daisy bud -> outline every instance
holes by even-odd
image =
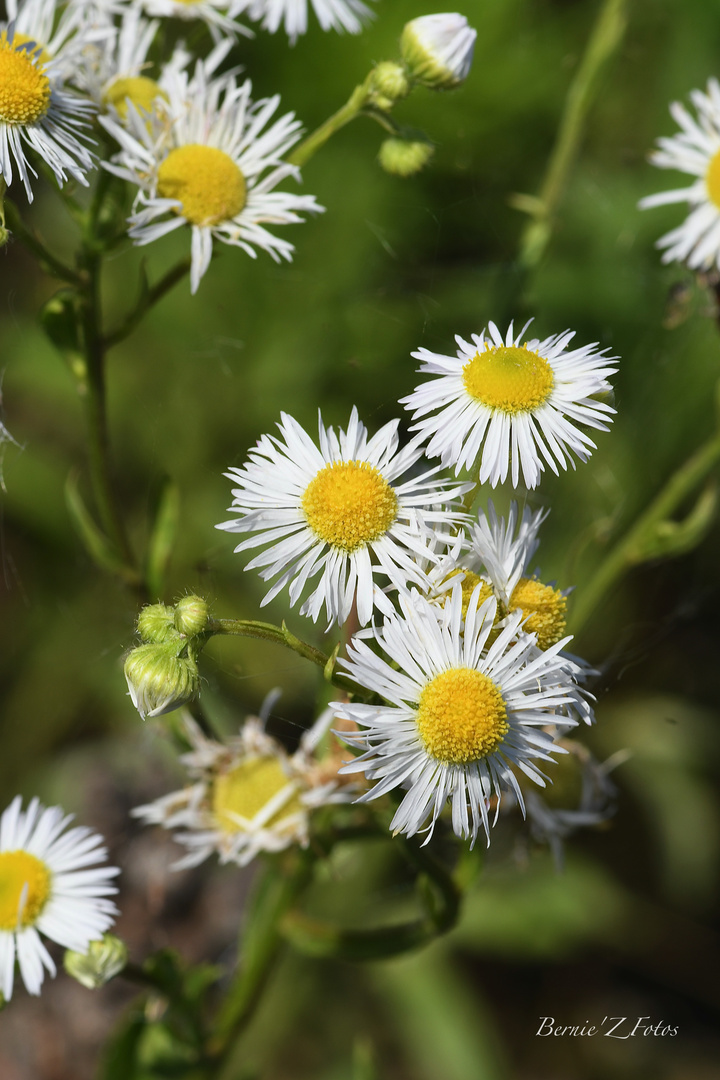
[[[386,61],[377,64],[372,73],[373,104],[384,110],[389,110],[398,101],[408,96],[411,88],[404,66],[394,62]]]
[[[207,626],[209,615],[209,607],[207,601],[196,595],[189,595],[182,598],[175,606],[174,619],[174,625],[179,632],[186,637],[193,637],[203,632]]]
[[[178,655],[178,641],[170,641],[163,644],[144,644],[131,651],[125,662],[124,671],[130,695],[135,706],[143,719],[160,716],[173,711],[192,700],[199,691],[199,676],[195,659],[192,655]]]
[[[378,161],[382,168],[388,173],[402,177],[407,177],[413,175],[422,170],[431,158],[434,152],[434,148],[430,143],[422,141],[409,141],[401,138],[391,137],[382,142],[378,156]]]
[[[157,603],[143,608],[140,613],[137,620],[137,629],[142,641],[149,643],[163,643],[171,639],[177,640],[179,635],[175,623],[175,614],[173,608],[161,603]]]
[[[433,89],[452,89],[464,81],[470,70],[477,33],[468,23],[465,17],[456,13],[443,13],[419,17],[406,24],[401,35],[400,45],[402,58],[411,80]]]
[[[124,969],[128,959],[128,950],[124,942],[113,934],[106,933],[101,939],[90,942],[86,953],[71,950],[67,950],[64,957],[64,968],[67,973],[88,989],[96,989],[103,986]]]

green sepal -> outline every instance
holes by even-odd
[[[335,665],[340,648],[340,644],[339,641],[330,655],[324,668],[324,677],[326,681],[331,682],[334,674]]]
[[[155,504],[154,512],[146,556],[146,582],[150,595],[159,599],[163,593],[164,583],[173,549],[177,538],[180,508],[180,494],[178,484],[169,477],[164,477]]]
[[[648,561],[674,557],[688,553],[698,546],[708,534],[716,516],[718,504],[718,489],[715,483],[711,482],[702,491],[692,509],[682,521],[667,519],[655,523],[637,543],[631,554],[631,561],[636,564]]]
[[[77,473],[73,470],[68,476],[65,486],[65,497],[68,510],[72,523],[88,554],[99,567],[121,577],[129,584],[137,585],[137,575],[126,565],[113,544],[96,523],[85,504],[79,490]]]

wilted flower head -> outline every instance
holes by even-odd
[[[176,869],[197,865],[215,851],[222,861],[245,865],[261,852],[278,852],[293,844],[307,846],[311,811],[331,803],[350,801],[355,787],[337,773],[340,762],[316,756],[316,746],[327,732],[332,716],[327,709],[310,730],[306,731],[295,754],[289,755],[280,742],[265,732],[263,719],[249,716],[238,735],[222,743],[206,737],[188,714],[182,720],[193,751],[180,757],[193,784],[132,811],[147,824],[158,824],[173,831],[175,840],[187,848],[189,853],[176,863]]]

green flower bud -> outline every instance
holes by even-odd
[[[193,637],[203,632],[207,626],[209,615],[209,605],[204,599],[196,595],[188,595],[179,600],[175,607],[174,616],[174,625],[181,634],[187,637]]]
[[[192,700],[199,691],[199,676],[194,655],[178,655],[178,642],[173,641],[160,644],[144,644],[132,650],[125,661],[124,671],[130,695],[135,706],[143,719],[160,716],[173,711]]]
[[[410,79],[432,89],[451,89],[463,82],[470,70],[477,33],[468,23],[464,16],[454,13],[444,13],[424,16],[412,20],[404,26],[400,42],[401,54]]]
[[[388,110],[399,100],[403,99],[409,94],[411,87],[404,67],[396,62],[385,61],[377,64],[372,73],[371,87],[373,94],[373,104],[384,110]]]
[[[100,988],[123,970],[128,960],[128,950],[124,942],[114,935],[106,933],[101,940],[91,942],[85,954],[71,950],[67,950],[64,957],[64,967],[66,972],[88,989]]]
[[[430,143],[422,141],[412,141],[391,137],[382,142],[378,155],[379,164],[388,173],[402,177],[408,177],[422,170],[431,158],[434,152],[434,148]]]
[[[138,616],[137,629],[143,642],[162,643],[172,640],[179,640],[179,634],[175,622],[174,608],[161,603],[157,603],[143,608]]]

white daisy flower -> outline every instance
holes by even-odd
[[[672,137],[658,139],[659,150],[652,154],[650,160],[657,167],[683,172],[694,178],[690,186],[659,193],[643,198],[639,204],[642,209],[684,201],[692,209],[682,225],[663,236],[656,245],[663,250],[662,262],[678,260],[695,269],[720,268],[720,83],[713,77],[707,83],[707,93],[694,89],[690,96],[697,113],[694,117],[682,104],[675,102],[670,107],[670,111],[681,130]]]
[[[418,422],[411,427],[428,440],[427,455],[440,456],[444,465],[453,465],[457,475],[463,467],[470,469],[480,454],[479,482],[497,486],[510,472],[514,488],[518,486],[521,470],[525,485],[530,489],[538,485],[545,461],[554,472],[573,464],[572,453],[585,462],[596,444],[576,426],[577,422],[605,431],[615,410],[594,398],[611,390],[607,378],[617,367],[595,344],[571,350],[567,348],[575,333],[570,331],[541,340],[533,339],[520,345],[526,328],[515,338],[512,323],[504,339],[493,322],[486,331],[472,337],[472,344],[457,336],[458,350],[455,357],[434,353],[422,347],[411,355],[423,362],[419,371],[440,376],[420,385],[402,402]]]
[[[78,77],[82,86],[99,107],[114,106],[123,116],[126,112],[125,101],[128,97],[136,106],[150,111],[154,98],[162,92],[156,81],[143,74],[147,67],[147,57],[160,24],[158,20],[151,21],[143,18],[139,8],[130,8],[124,12],[121,24],[118,28],[111,26],[111,39],[89,47],[84,51]]]
[[[308,23],[308,7],[310,3],[323,30],[333,29],[341,32],[358,33],[362,30],[363,21],[372,17],[371,10],[360,0],[250,0],[246,0],[249,18],[257,21],[262,20],[262,28],[272,33],[276,32],[282,23],[292,43],[301,35],[307,33]]]
[[[164,84],[168,99],[162,108],[160,102],[151,117],[130,106],[125,127],[106,116],[100,120],[122,148],[107,168],[139,187],[129,235],[139,246],[149,243],[184,225],[191,226],[191,291],[195,293],[212,257],[213,238],[241,248],[252,258],[260,247],[278,261],[291,258],[294,246],[265,229],[265,223],[280,225],[302,222],[299,212],[322,212],[314,197],[272,190],[287,177],[300,178],[299,170],[281,159],[299,137],[300,124],[290,112],[263,131],[279,104],[279,96],[252,103],[250,82],[237,86],[233,74],[209,80],[207,66],[198,61],[192,80],[186,72],[174,70]]]
[[[359,624],[366,625],[375,606],[391,611],[391,603],[374,581],[377,573],[387,577],[395,588],[404,589],[408,581],[427,590],[427,579],[415,559],[430,555],[431,525],[453,524],[464,516],[450,505],[469,485],[448,486],[448,481],[437,478],[438,466],[400,483],[395,483],[423,457],[418,439],[398,450],[398,420],[386,424],[371,439],[353,407],[347,431],[325,428],[319,416],[319,448],[294,418],[283,413],[279,427],[281,439],[263,436],[244,468],[233,468],[225,475],[242,485],[234,489],[232,510],[241,510],[241,516],[216,526],[229,531],[255,533],[236,547],[236,552],[264,545],[272,545],[246,565],[245,570],[261,568],[260,576],[265,580],[280,576],[261,602],[265,605],[288,583],[291,606],[296,604],[308,580],[321,571],[321,579],[300,610],[316,621],[324,605],[330,624],[346,622],[356,601]]]
[[[57,0],[7,0],[6,5],[8,24],[0,23],[0,27],[14,26],[16,45],[27,45],[32,42],[40,51],[40,60],[46,64],[54,60],[53,77],[71,81],[84,52],[91,44],[107,41],[114,31],[106,19],[89,18],[87,10],[77,4],[63,5]]]
[[[219,43],[222,34],[234,37],[239,34],[248,37],[253,37],[252,31],[237,22],[235,17],[244,11],[248,0],[140,0],[141,5],[148,14],[165,18],[172,17],[187,21],[200,20],[205,22],[214,40]]]
[[[12,997],[16,956],[20,967],[20,974],[29,993],[40,994],[45,968],[54,976],[56,972],[55,964],[41,940],[40,934],[68,949],[83,952],[113,924],[117,909],[114,903],[105,898],[118,891],[109,881],[119,873],[118,868],[93,865],[106,861],[107,853],[101,837],[82,826],[65,831],[73,815],[64,816],[61,807],[45,808],[34,798],[23,812],[21,799],[18,795],[0,817],[0,991],[7,1001]]]
[[[222,863],[246,865],[260,853],[281,851],[293,844],[308,846],[311,813],[322,806],[350,801],[356,790],[337,774],[337,765],[329,770],[313,755],[318,743],[327,732],[333,715],[327,709],[311,729],[304,733],[297,751],[290,756],[278,741],[265,733],[263,719],[248,717],[238,736],[222,744],[206,737],[188,714],[182,720],[193,750],[180,758],[194,783],[131,812],[148,824],[158,824],[174,832],[174,839],[189,850],[174,866],[176,870],[197,865],[216,851]]]
[[[442,610],[417,594],[399,596],[402,615],[391,614],[373,636],[387,660],[355,637],[348,648],[349,660],[339,662],[355,682],[385,699],[386,705],[334,703],[336,716],[355,722],[363,731],[342,737],[364,753],[344,768],[349,773],[363,772],[378,783],[358,801],[365,802],[400,787],[407,791],[394,816],[390,828],[411,836],[425,828],[430,835],[448,799],[451,803],[453,832],[474,842],[482,826],[489,842],[488,800],[510,789],[523,806],[514,768],[544,787],[543,775],[535,768],[534,761],[552,761],[551,752],[561,752],[547,728],[575,727],[575,719],[557,712],[571,703],[573,683],[564,661],[557,655],[565,640],[539,654],[533,636],[520,633],[521,613],[511,615],[499,633],[495,624],[497,602],[493,596],[479,605],[480,587],[475,588],[463,622],[461,588],[456,586]]]
[[[87,187],[86,173],[94,167],[91,154],[81,140],[88,140],[84,133],[94,109],[92,103],[64,89],[59,72],[62,56],[48,60],[39,45],[16,34],[13,24],[5,27],[0,23],[0,177],[10,188],[15,169],[25,188],[29,202],[33,197],[30,176],[38,177],[27,157],[28,148],[39,155],[51,169],[61,184],[67,181],[69,175]]]

